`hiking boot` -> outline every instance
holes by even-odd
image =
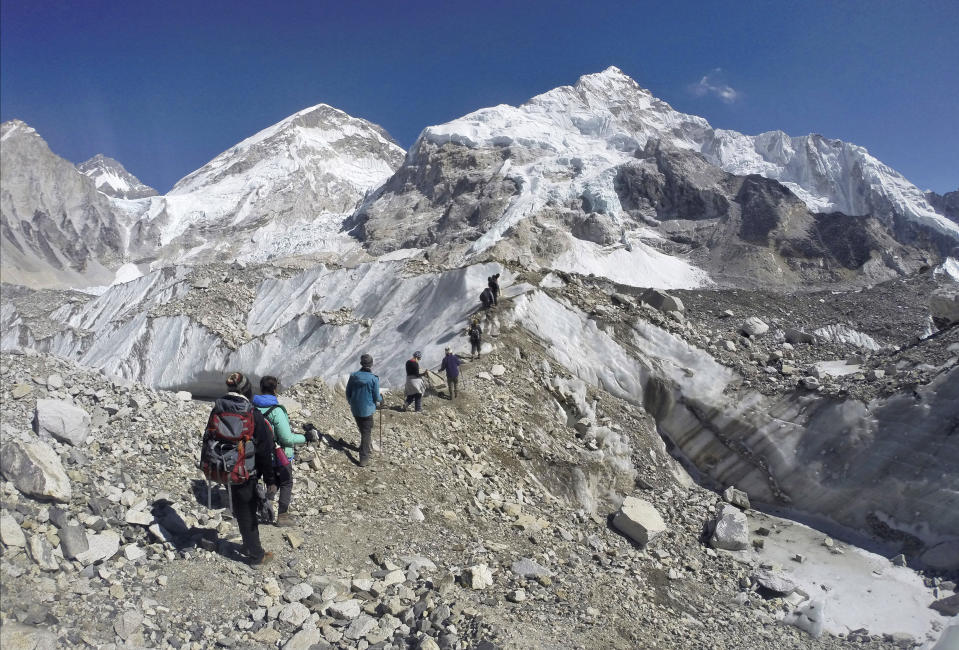
[[[249,563],[253,566],[262,566],[272,561],[273,557],[273,552],[266,551],[259,559],[251,559]]]
[[[277,515],[275,523],[275,526],[280,527],[287,527],[295,525],[293,519],[286,511]]]
[[[369,467],[372,463],[372,459],[368,457],[364,458],[361,458],[359,462],[359,466],[362,467]]]

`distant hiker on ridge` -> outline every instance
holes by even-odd
[[[461,361],[459,357],[453,353],[450,347],[446,347],[444,357],[440,367],[440,372],[446,372],[449,397],[450,400],[454,399],[457,392],[459,373],[459,368]]]
[[[498,273],[493,275],[488,278],[488,288],[490,289],[492,297],[492,303],[494,306],[498,305],[498,299],[500,291],[499,282],[499,278],[500,274]]]
[[[404,410],[407,410],[410,404],[415,404],[415,412],[422,412],[422,399],[425,388],[425,383],[423,378],[427,373],[427,371],[420,371],[419,362],[422,358],[422,352],[416,351],[411,359],[406,361],[406,374]]]
[[[359,466],[364,467],[370,466],[372,451],[372,432],[374,415],[378,405],[382,406],[383,398],[380,392],[378,376],[372,373],[373,357],[368,354],[363,354],[360,359],[361,369],[351,374],[346,387],[346,397],[349,403],[361,437]]]
[[[479,325],[478,319],[475,316],[471,321],[467,332],[471,346],[471,358],[474,359],[479,357],[481,348],[481,339],[482,331]]]
[[[308,441],[315,441],[318,437],[314,430],[309,430],[306,436],[296,433],[291,430],[288,414],[284,406],[280,405],[277,398],[278,378],[269,375],[261,378],[260,382],[261,394],[253,396],[253,404],[263,415],[266,420],[272,425],[277,453],[274,454],[274,473],[279,489],[278,510],[276,526],[287,526],[291,524],[288,512],[292,497],[294,446],[303,444]]]
[[[492,292],[490,288],[486,286],[481,293],[480,298],[484,309],[487,310],[492,306],[494,300]]]
[[[278,488],[273,470],[274,440],[269,426],[260,412],[252,406],[253,392],[247,377],[239,372],[233,372],[226,378],[228,393],[215,401],[203,440],[203,449],[201,453],[201,468],[209,479],[225,483],[229,491],[234,514],[243,542],[243,551],[252,565],[260,565],[272,559],[272,552],[265,552],[261,545],[258,527],[256,486],[258,478],[263,477],[270,500],[277,492]]]

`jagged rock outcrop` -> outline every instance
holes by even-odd
[[[79,171],[69,162],[55,155],[35,130],[18,119],[0,124],[0,174],[0,270],[3,282],[39,287],[86,286],[109,283],[113,277],[113,270],[122,263],[130,220],[117,213],[107,197],[98,192],[93,181]]]
[[[955,222],[959,223],[959,190],[948,192],[942,195],[931,191],[925,193],[926,198],[935,210],[939,213]]]
[[[76,166],[78,170],[92,179],[99,191],[113,198],[126,199],[140,199],[159,194],[155,189],[146,185],[126,170],[122,164],[112,158],[102,154],[98,154],[92,158]]]

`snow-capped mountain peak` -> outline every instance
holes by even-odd
[[[320,252],[334,255],[356,247],[356,242],[340,232],[342,221],[368,193],[389,178],[405,158],[405,151],[380,127],[323,103],[300,111],[239,142],[175,184],[169,194],[142,203],[120,205],[139,217],[141,250],[160,245],[166,262],[219,257],[259,260],[275,256]]]
[[[114,159],[102,154],[98,154],[92,158],[78,165],[77,170],[93,179],[96,186],[99,191],[114,198],[129,199],[143,198],[156,195],[157,191],[153,188],[146,185],[126,170],[123,165]]]

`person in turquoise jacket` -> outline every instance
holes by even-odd
[[[359,466],[368,467],[372,461],[372,432],[374,415],[378,404],[382,405],[383,398],[380,392],[378,377],[372,373],[373,357],[368,354],[362,354],[360,360],[361,368],[351,374],[346,386],[346,397],[350,405],[352,413],[357,424],[361,438]]]
[[[276,526],[287,526],[291,524],[290,517],[288,512],[292,497],[293,480],[292,463],[294,456],[294,446],[307,443],[307,437],[292,431],[287,411],[278,401],[276,394],[279,381],[275,376],[264,376],[260,381],[261,394],[254,396],[253,403],[273,427],[274,437],[278,446],[282,447],[286,457],[290,460],[290,464],[284,468],[278,467],[274,461],[274,468],[279,486],[279,495]]]

